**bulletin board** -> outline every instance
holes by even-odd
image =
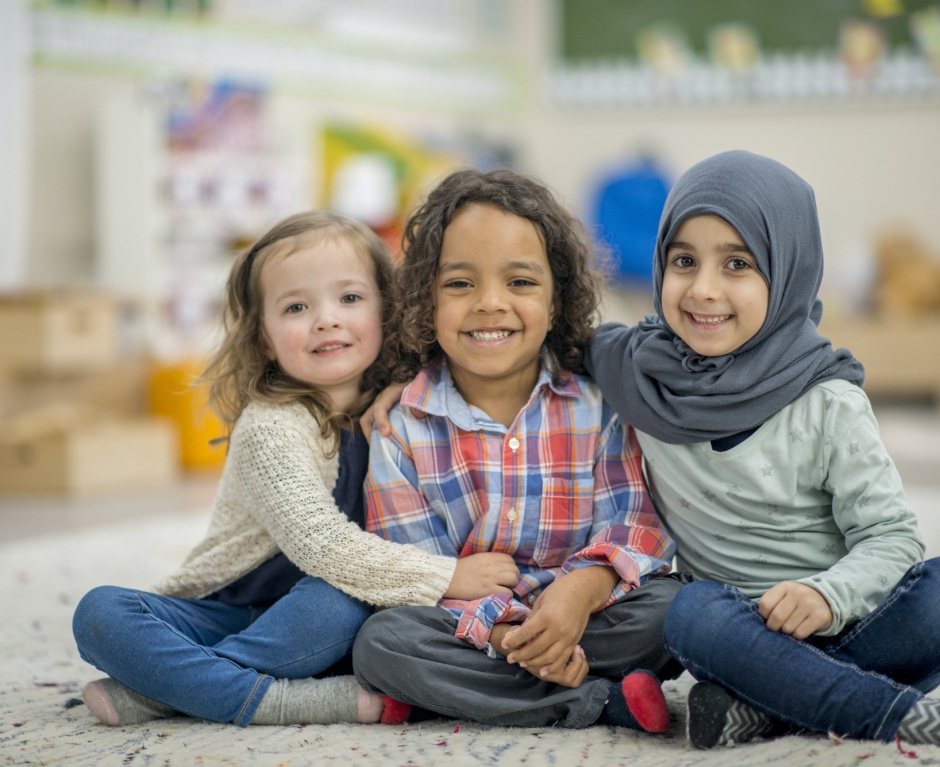
[[[577,0],[560,0],[560,55],[563,61],[572,62],[595,59],[636,58],[635,40],[638,31],[653,24],[669,24],[683,31],[694,53],[705,53],[708,29],[718,24],[739,22],[749,25],[756,31],[761,48],[765,53],[828,49],[835,47],[841,23],[852,18],[877,21],[890,47],[914,45],[909,24],[910,14],[938,4],[937,0],[761,0]]]

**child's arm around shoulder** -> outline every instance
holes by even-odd
[[[383,606],[413,604],[434,605],[448,588],[456,565],[452,559],[384,541],[356,526],[336,507],[326,475],[337,470],[335,460],[325,458],[316,421],[302,405],[250,405],[236,424],[229,447],[226,471],[235,474],[228,505],[241,507],[297,566],[363,601]]]

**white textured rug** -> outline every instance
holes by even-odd
[[[812,767],[883,767],[889,765],[940,765],[940,747],[914,747],[904,754],[896,745],[854,741],[835,743],[824,737],[796,736],[708,752],[689,750],[684,737],[684,698],[690,682],[687,676],[666,687],[675,722],[666,736],[652,736],[600,727],[583,730],[498,728],[441,720],[397,727],[351,725],[241,728],[180,718],[123,728],[109,728],[96,723],[79,698],[83,685],[101,674],[80,660],[71,638],[70,619],[75,603],[90,587],[105,583],[146,588],[176,565],[206,528],[205,516],[160,516],[92,530],[0,544],[0,765],[124,766],[237,765],[284,767],[307,765],[425,767],[436,765],[550,765],[590,767],[635,767],[793,765]]]

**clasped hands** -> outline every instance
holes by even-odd
[[[508,663],[518,665],[540,679],[574,688],[579,686],[589,671],[589,664],[580,642],[592,612],[606,603],[619,577],[611,567],[598,566],[579,569],[557,577],[540,595],[532,607],[531,613],[521,625],[495,624],[489,642],[496,650],[505,656]]]

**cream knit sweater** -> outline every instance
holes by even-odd
[[[378,606],[435,605],[449,585],[457,560],[424,552],[416,547],[389,542],[356,526],[336,506],[331,494],[338,475],[338,457],[325,458],[317,423],[305,407],[297,403],[282,405],[255,403],[247,405],[233,430],[206,537],[191,552],[179,569],[155,588],[161,594],[200,599],[237,580],[280,551],[306,573],[321,578],[355,598]]]

